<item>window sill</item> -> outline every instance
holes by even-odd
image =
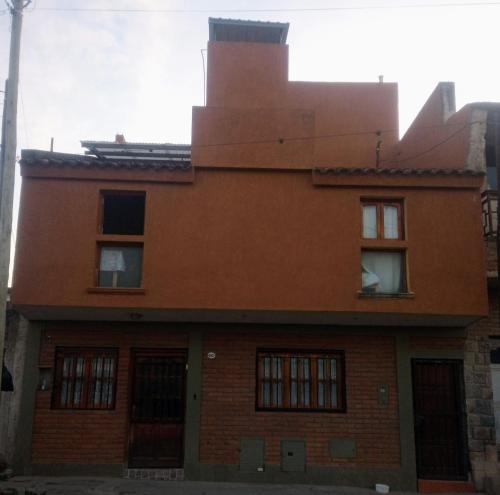
[[[136,295],[144,295],[146,291],[142,288],[130,288],[98,287],[91,287],[87,289],[87,293],[100,294],[115,294]]]
[[[415,293],[411,292],[393,293],[372,293],[360,291],[357,291],[358,298],[369,299],[415,299]]]

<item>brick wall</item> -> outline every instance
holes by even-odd
[[[116,405],[115,409],[110,411],[61,410],[51,409],[51,391],[37,391],[32,450],[32,463],[120,464],[126,462],[126,447],[128,431],[128,394],[130,349],[135,347],[150,348],[188,348],[187,334],[181,331],[171,331],[160,325],[149,325],[145,327],[124,324],[92,326],[71,323],[67,325],[57,325],[47,326],[42,333],[40,367],[53,367],[55,346],[119,347]]]
[[[211,464],[239,464],[239,441],[242,436],[258,436],[266,438],[266,463],[276,464],[280,463],[280,439],[287,437],[306,439],[307,449],[307,464],[326,465],[348,464],[347,460],[331,459],[328,450],[328,440],[332,437],[350,437],[357,441],[357,459],[348,463],[358,465],[388,467],[400,466],[400,459],[395,350],[395,338],[380,336],[333,336],[325,332],[288,330],[283,332],[243,331],[235,332],[212,332],[204,336],[204,364],[200,454],[201,462]],[[347,413],[255,412],[256,349],[263,347],[345,350],[346,367]],[[389,388],[389,402],[387,406],[378,405],[377,384],[387,384]],[[216,352],[216,359],[207,359],[207,352]]]

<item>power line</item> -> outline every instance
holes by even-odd
[[[418,158],[430,152],[443,145],[452,139],[459,134],[468,127],[468,126],[479,122],[471,122],[470,124],[466,124],[443,140],[432,146],[422,151],[417,154],[412,156],[399,159],[391,160],[387,159],[385,160],[381,160],[381,163],[386,162],[390,162],[398,164],[401,163]]]
[[[273,144],[277,143],[282,144],[293,141],[305,141],[312,140],[360,136],[367,135],[373,135],[376,139],[382,134],[395,133],[400,130],[396,128],[390,129],[382,129],[358,131],[346,132],[311,136],[289,137],[280,137],[272,139],[231,142],[196,144],[195,147],[202,148],[210,147],[233,146],[264,144]],[[411,131],[454,127],[461,126],[461,128],[455,133],[457,134],[470,125],[481,123],[480,121],[474,121],[464,125],[463,123],[451,124],[440,124],[410,128]]]
[[[176,14],[199,14],[222,13],[284,13],[344,11],[385,10],[431,8],[483,7],[489,7],[500,6],[500,1],[493,2],[433,3],[403,4],[394,5],[352,6],[323,7],[285,8],[239,9],[151,9],[97,8],[75,7],[37,7],[35,11],[56,12],[91,12],[120,13],[153,13]]]

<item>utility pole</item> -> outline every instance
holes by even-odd
[[[5,100],[3,115],[2,141],[0,171],[0,371],[3,364],[3,352],[5,340],[6,314],[6,307],[9,273],[11,236],[12,228],[13,196],[15,176],[16,151],[17,147],[17,113],[19,66],[21,35],[23,9],[30,4],[32,0],[11,0],[11,4],[7,3],[12,17],[8,78],[6,83]]]
[[[497,263],[497,302],[500,309],[500,208],[499,210],[500,202],[500,111],[496,111],[490,116],[488,124],[493,126],[494,134],[494,139],[495,161],[497,177],[496,198],[497,205],[496,206],[496,215],[497,227],[496,231]]]

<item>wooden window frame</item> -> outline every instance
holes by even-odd
[[[405,239],[404,225],[403,204],[403,200],[377,199],[361,199],[361,238],[370,241],[380,240],[387,241],[396,241]],[[384,207],[389,206],[397,208],[398,216],[398,238],[384,238]],[[374,206],[376,209],[377,236],[373,238],[364,237],[363,211],[365,206]]]
[[[132,236],[143,237],[145,232],[146,212],[146,191],[130,190],[111,190],[105,189],[107,190],[100,190],[99,200],[98,221],[98,234],[106,236]],[[111,233],[105,234],[103,233],[104,219],[104,205],[106,196],[139,196],[144,197],[144,209],[143,230],[143,234],[121,234]]]
[[[139,290],[143,288],[143,276],[144,254],[144,243],[140,242],[119,242],[121,241],[114,242],[108,241],[106,242],[97,242],[96,253],[96,260],[94,280],[94,287],[99,289],[108,290]],[[118,275],[117,277],[118,272],[113,272],[113,286],[103,286],[99,285],[99,275],[101,263],[101,256],[102,248],[114,248],[119,248],[126,247],[137,247],[142,249],[141,270],[140,285],[137,287],[125,287],[117,285]]]
[[[399,295],[408,294],[408,281],[407,276],[408,272],[407,263],[407,252],[406,248],[383,248],[385,247],[377,248],[364,248],[364,246],[361,250],[361,261],[363,252],[395,253],[401,253],[401,279],[402,277],[401,292],[371,292],[366,290],[361,287],[360,293],[363,295],[372,297],[383,296],[397,297]]]
[[[257,349],[256,356],[256,376],[255,407],[256,411],[277,412],[319,412],[346,413],[345,354],[342,350],[314,350],[292,349]],[[282,373],[282,404],[266,406],[261,392],[264,381],[262,363],[262,358],[279,358],[284,359]],[[291,390],[290,360],[292,358],[306,358],[310,360],[309,377],[309,407],[300,406],[296,407],[291,404]],[[317,367],[318,359],[336,359],[336,376],[333,381],[330,375],[327,379],[330,385],[335,384],[337,388],[337,408],[318,406],[318,376]],[[297,373],[297,383],[301,379]],[[272,378],[270,383],[274,383]]]
[[[115,409],[117,388],[118,357],[119,353],[118,348],[64,347],[56,347],[55,351],[54,366],[55,371],[53,380],[51,408],[61,410],[96,410],[107,411]],[[97,406],[92,404],[91,390],[92,370],[92,360],[97,357],[113,358],[113,377],[111,378],[112,402]],[[81,391],[81,399],[78,405],[72,401],[65,404],[61,404],[61,399],[63,376],[62,378],[64,361],[66,357],[84,358]],[[72,382],[73,390],[76,382],[76,376],[73,370]],[[104,378],[103,371],[100,379]]]

